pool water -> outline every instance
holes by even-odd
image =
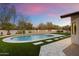
[[[42,39],[54,36],[52,35],[53,36],[45,35],[32,35],[30,36],[21,36],[15,37],[15,40],[18,41],[18,40],[21,41],[28,41],[35,40]]]
[[[20,43],[27,42],[31,42],[35,41],[44,40],[49,38],[53,38],[62,36],[63,35],[51,34],[43,34],[39,35],[35,35],[25,36],[21,36],[11,37],[3,39],[4,42],[15,43]]]

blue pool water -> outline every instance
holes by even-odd
[[[44,40],[50,38],[59,37],[63,35],[51,34],[42,34],[40,35],[35,35],[25,36],[21,36],[11,37],[3,39],[4,42],[17,43],[30,42],[41,40]]]
[[[54,36],[52,35],[33,35],[29,36],[22,36],[14,37],[16,41],[29,41],[36,40],[43,39]]]

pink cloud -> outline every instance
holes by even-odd
[[[46,7],[41,5],[34,5],[30,4],[32,5],[22,5],[18,8],[21,9],[17,11],[21,12],[25,14],[32,15],[34,15],[39,14],[47,12],[49,8]]]
[[[19,4],[15,5],[17,6],[17,11],[22,13],[25,14],[29,15],[33,15],[46,14],[48,13],[48,16],[54,16],[60,14],[62,15],[63,14],[71,12],[78,10],[79,10],[79,4],[61,4],[63,3],[59,4],[55,4],[51,3],[53,4]],[[52,13],[51,14],[51,12],[52,12]]]
[[[30,6],[32,7],[28,7],[28,11],[35,13],[33,12],[37,13],[40,12],[44,12],[46,8],[37,6]]]
[[[33,14],[39,14],[44,13],[49,9],[47,8],[42,6],[38,6],[34,5],[35,6],[29,6],[27,9],[28,12],[27,13],[32,15]]]

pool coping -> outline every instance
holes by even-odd
[[[9,37],[3,39],[2,41],[8,43],[27,43],[34,42],[42,40],[51,39],[51,38],[55,38],[60,37],[65,35],[55,34],[43,34],[46,35],[58,35],[60,36],[50,37],[42,39],[33,40],[29,41],[12,41],[14,40],[10,41],[8,40],[14,37],[18,37],[17,36]],[[25,36],[25,35],[24,34],[24,36]]]

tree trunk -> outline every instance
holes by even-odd
[[[24,35],[26,33],[24,29],[23,32]]]
[[[7,29],[7,35],[10,35],[11,34],[9,29],[8,31]]]

